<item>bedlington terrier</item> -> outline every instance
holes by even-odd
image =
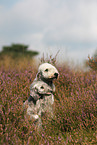
[[[52,65],[48,63],[44,63],[40,65],[38,71],[38,72],[34,81],[32,84],[35,82],[40,80],[46,83],[52,88],[53,92],[55,92],[55,84],[54,86],[53,81],[55,78],[56,80],[59,75],[59,73],[57,69]]]
[[[23,106],[26,109],[24,109],[26,112],[27,116],[29,116],[29,119],[34,121],[36,123],[37,121],[38,127],[40,127],[42,123],[41,124],[41,119],[42,113],[46,111],[48,108],[48,110],[50,113],[51,115],[53,110],[51,109],[51,105],[52,105],[54,101],[54,97],[52,93],[52,88],[45,83],[46,82],[40,81],[36,81],[38,82],[33,82],[35,83],[31,84],[30,89],[30,98],[29,96],[28,100],[26,100]]]
[[[40,127],[41,123],[41,119],[42,113],[46,112],[46,111],[50,113],[51,115],[51,117],[53,117],[53,113],[52,104],[54,103],[54,99],[53,92],[55,92],[55,85],[53,84],[53,80],[57,78],[59,74],[58,70],[52,65],[48,63],[44,63],[40,65],[36,77],[30,87],[30,96],[26,102],[25,100],[24,107],[25,105],[27,109],[27,113],[30,117],[30,119],[33,119],[38,121],[38,124]]]

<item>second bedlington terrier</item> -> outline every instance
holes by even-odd
[[[52,65],[48,63],[44,63],[40,65],[36,77],[30,87],[30,96],[26,102],[25,100],[24,106],[26,106],[27,110],[27,115],[29,115],[31,120],[32,119],[37,120],[39,127],[41,124],[41,119],[42,113],[46,112],[46,111],[50,113],[51,115],[51,117],[53,117],[53,113],[52,104],[54,103],[54,99],[53,92],[55,92],[55,85],[53,84],[53,80],[57,78],[59,74],[58,70]]]
[[[26,115],[30,117],[29,118],[31,121],[32,119],[34,123],[35,121],[35,125],[37,122],[37,126],[40,127],[42,123],[41,124],[41,119],[42,113],[46,111],[48,108],[49,113],[52,114],[53,112],[54,111],[50,109],[52,109],[51,106],[53,104],[54,100],[54,96],[53,96],[51,87],[46,84],[45,82],[41,81],[37,81],[36,83],[32,83],[34,84],[30,86],[30,91],[31,89],[30,96],[25,102],[23,105],[24,109],[25,108],[24,110],[26,111]]]

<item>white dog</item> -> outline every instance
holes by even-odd
[[[48,63],[44,63],[40,65],[38,71],[38,72],[34,81],[35,82],[41,80],[48,84],[52,89],[54,93],[55,91],[55,86],[52,81],[55,79],[57,79],[57,78],[59,74],[58,70],[52,65]]]
[[[55,92],[55,85],[53,84],[53,80],[57,78],[59,74],[57,69],[52,65],[48,63],[44,63],[39,66],[38,72],[35,79],[31,85],[30,88],[30,96],[28,100],[24,103],[24,106],[28,106],[26,107],[27,109],[27,113],[30,117],[30,119],[34,118],[35,120],[37,119],[39,123],[39,127],[41,123],[41,117],[42,113],[46,112],[46,111],[51,113],[52,118],[53,117],[53,113],[52,104],[54,103],[54,99],[53,92]]]
[[[26,100],[23,106],[25,109],[26,112],[27,110],[26,114],[30,117],[29,119],[34,121],[35,119],[35,123],[38,122],[38,127],[40,127],[42,123],[41,122],[41,117],[42,113],[46,111],[47,107],[48,107],[48,110],[50,110],[49,108],[51,108],[50,104],[52,105],[54,101],[54,97],[52,93],[52,88],[45,83],[46,82],[40,81],[36,81],[38,82],[33,82],[35,83],[31,84],[30,89],[30,98],[29,96],[28,100]]]

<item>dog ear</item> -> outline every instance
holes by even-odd
[[[41,75],[41,73],[39,71],[36,75],[36,78],[38,81]]]

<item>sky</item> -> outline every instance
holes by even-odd
[[[44,55],[47,56],[47,54],[50,55],[55,56],[59,50],[59,52],[57,58],[59,63],[63,62],[67,60],[73,61],[78,63],[82,63],[84,60],[88,58],[88,55],[93,56],[94,53],[97,48],[97,0],[42,0],[0,0],[0,50],[2,50],[2,47],[6,45],[10,45],[13,43],[21,43],[27,45],[29,45],[29,50],[35,50],[37,51],[41,54],[37,56],[37,59]]]

